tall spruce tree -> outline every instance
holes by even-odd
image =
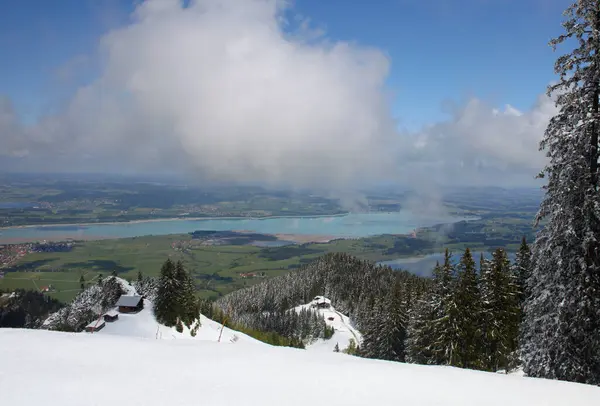
[[[516,255],[514,266],[514,273],[516,274],[518,282],[520,298],[520,305],[522,306],[526,299],[530,296],[530,292],[527,286],[527,280],[529,279],[531,268],[531,250],[526,240],[526,236],[523,236],[519,250]]]
[[[432,352],[436,364],[460,366],[459,353],[459,346],[462,332],[459,323],[460,315],[455,293],[455,267],[452,261],[452,253],[446,248],[444,258],[444,262],[441,267],[440,284],[440,303],[433,303],[436,319],[433,321],[432,330],[434,341],[432,345]]]
[[[405,350],[407,316],[406,306],[403,300],[403,293],[401,284],[397,281],[393,288],[386,297],[376,302],[376,304],[368,323],[367,327],[364,331],[361,355],[365,357],[404,362],[406,357]]]
[[[432,340],[431,329],[434,318],[433,309],[431,301],[430,293],[417,301],[410,312],[407,329],[407,336],[405,345],[406,351],[406,361],[419,364],[431,364],[433,357],[431,353]],[[439,263],[435,268],[439,268]],[[438,272],[434,271],[434,275]]]
[[[155,298],[153,311],[157,321],[168,326],[174,326],[177,324],[178,314],[178,284],[175,278],[175,265],[171,259],[167,259],[161,268],[159,277],[157,293]]]
[[[549,43],[554,47],[568,40],[577,45],[571,52],[558,58],[554,69],[561,81],[549,87],[549,94],[554,95],[559,112],[550,121],[540,146],[546,152],[549,162],[540,176],[547,178],[546,193],[537,217],[548,221],[535,241],[532,274],[527,285],[532,293],[525,306],[526,317],[523,324],[522,355],[525,373],[532,376],[560,379],[600,385],[600,227],[599,210],[600,204],[598,164],[599,156],[598,140],[600,111],[599,105],[600,89],[600,3],[596,0],[578,0],[565,11],[564,33]]]
[[[195,285],[193,279],[190,274],[185,268],[181,261],[177,261],[175,268],[175,272],[174,276],[176,281],[176,285],[178,289],[177,296],[177,310],[178,316],[182,322],[186,327],[190,328],[192,324],[199,316],[199,307],[195,295]]]
[[[467,248],[462,256],[458,265],[457,280],[454,294],[458,317],[458,324],[460,328],[460,336],[459,345],[457,349],[457,361],[459,366],[472,369],[481,368],[481,358],[480,354],[481,348],[480,337],[481,333],[480,326],[480,321],[482,305],[476,266],[469,248]]]
[[[481,272],[482,320],[483,367],[491,371],[497,371],[503,369],[509,369],[513,363],[513,358],[517,349],[518,330],[520,318],[518,288],[516,277],[513,273],[505,250],[499,249],[494,251],[491,263],[482,262],[484,266]]]

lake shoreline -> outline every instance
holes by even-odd
[[[438,224],[449,224],[469,219],[464,217],[441,217],[425,219],[415,219],[412,213],[408,211],[391,212],[342,213],[331,215],[274,216],[254,218],[250,217],[186,217],[166,218],[120,222],[59,224],[28,225],[0,228],[0,244],[37,241],[92,240],[117,239],[157,235],[188,234],[194,231],[203,230],[226,231],[243,231],[273,236],[279,240],[291,240],[297,243],[330,241],[336,239],[361,238],[383,234],[398,235],[414,234],[414,230]]]
[[[232,220],[256,220],[281,219],[321,218],[336,217],[342,217],[349,216],[350,212],[342,213],[326,215],[325,214],[307,215],[298,215],[288,216],[282,215],[258,217],[239,216],[217,217],[173,217],[153,219],[134,220],[124,221],[100,222],[70,223],[36,224],[31,224],[15,226],[0,227],[0,232],[3,230],[8,230],[32,228],[74,227],[80,226],[113,225],[139,224],[146,223],[173,221],[189,221]]]

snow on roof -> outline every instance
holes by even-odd
[[[131,307],[136,307],[139,303],[142,298],[141,296],[122,295],[116,304],[117,308],[118,306]]]
[[[89,323],[86,327],[91,328],[97,328],[101,327],[105,324],[104,320],[100,320],[96,319]]]
[[[322,304],[326,303],[327,304],[331,304],[331,300],[323,296],[316,296],[313,300],[313,302],[318,304]]]
[[[119,313],[115,310],[113,310],[115,309],[111,310],[105,313],[105,315],[110,316],[108,317],[113,317],[118,316]]]

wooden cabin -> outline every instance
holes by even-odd
[[[118,312],[115,310],[111,310],[107,312],[106,312],[103,317],[105,322],[113,322],[117,320],[118,318]]]
[[[321,309],[329,309],[331,306],[331,302],[328,298],[321,296],[316,296],[313,300],[311,304],[312,306]]]
[[[88,324],[85,328],[85,331],[88,332],[92,333],[100,330],[105,327],[105,321],[102,319],[96,319]]]
[[[143,296],[138,296],[122,295],[116,304],[117,308],[120,313],[135,313],[141,311],[143,308]]]

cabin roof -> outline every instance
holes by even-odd
[[[99,328],[106,324],[105,323],[104,320],[101,320],[95,319],[86,326],[86,328]]]
[[[122,295],[116,304],[117,307],[121,306],[128,307],[136,307],[142,299],[142,297],[138,296]]]
[[[119,313],[115,310],[113,310],[115,309],[111,310],[105,313],[105,315],[110,316],[108,317],[113,317],[118,316]]]

